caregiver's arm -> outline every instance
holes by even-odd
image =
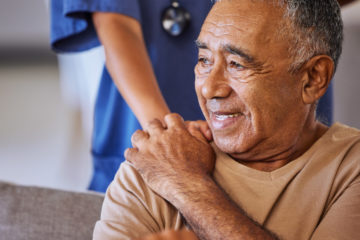
[[[136,116],[143,128],[146,127],[146,123],[154,118],[161,119],[170,112],[158,86],[146,48],[143,38],[141,26],[139,22],[133,18],[123,15],[115,13],[99,12],[95,12],[92,16],[95,27],[99,38],[105,49],[106,61],[106,65],[111,76],[119,91],[130,107]]]

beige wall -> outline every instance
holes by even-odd
[[[0,48],[20,48],[27,47],[39,49],[48,49],[48,33],[49,25],[47,8],[44,0],[0,0]]]

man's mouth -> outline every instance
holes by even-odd
[[[221,121],[225,120],[229,118],[233,118],[237,117],[241,115],[240,113],[234,113],[232,114],[214,114],[215,118],[220,121]]]
[[[231,126],[232,125],[243,116],[243,114],[239,112],[210,112],[210,121],[211,125],[214,130],[218,130],[226,128]]]

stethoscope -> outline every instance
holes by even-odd
[[[176,37],[182,34],[186,29],[189,26],[191,18],[190,14],[187,10],[180,6],[179,2],[176,0],[171,0],[171,6],[164,9],[161,20],[163,29],[171,36]]]

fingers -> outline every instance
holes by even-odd
[[[178,127],[185,128],[185,124],[183,119],[180,115],[175,113],[173,113],[166,115],[164,118],[165,123],[168,129],[169,128]]]
[[[173,240],[196,240],[198,239],[195,234],[191,231],[187,230],[169,230],[162,232],[159,236],[163,237],[160,239]]]
[[[132,146],[136,148],[140,148],[139,147],[144,141],[145,140],[149,138],[149,134],[146,132],[142,130],[138,130],[132,135],[131,140]]]
[[[151,121],[150,121],[147,126],[146,129],[149,133],[151,135],[158,133],[164,130],[165,129],[162,122],[160,120],[156,119],[155,119]]]
[[[144,144],[146,140],[148,140],[150,136],[149,135],[146,131],[140,130],[137,130],[133,135],[132,134],[131,141],[133,148],[129,148],[125,150],[124,155],[125,159],[133,164],[135,159],[135,155],[139,152],[139,148]]]
[[[207,141],[207,140],[198,127],[197,127],[195,122],[187,122],[187,129],[193,137],[197,138],[199,140],[206,143]]]
[[[162,232],[153,234],[137,239],[138,240],[198,240],[198,239],[194,233],[190,231],[186,230],[177,230],[179,231],[173,230],[167,230]]]
[[[210,141],[212,140],[212,134],[210,129],[206,121],[198,120],[200,121],[196,121],[196,122],[198,125],[200,130],[207,140]]]
[[[124,155],[126,160],[132,163],[134,163],[135,156],[138,152],[138,149],[136,148],[129,148],[125,150]]]
[[[212,141],[212,134],[208,125],[206,121],[199,120],[197,121],[187,121],[186,124],[188,131],[195,137],[196,137],[200,140],[205,139],[208,142]],[[201,134],[201,139],[200,139],[199,138]]]
[[[198,240],[198,239],[194,232],[188,230],[185,230],[181,231],[181,239],[192,240]]]

